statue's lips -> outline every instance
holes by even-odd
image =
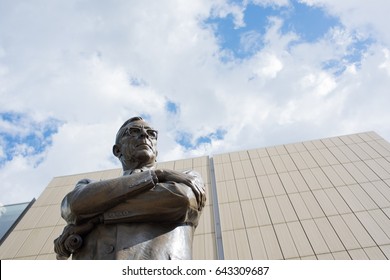
[[[141,143],[135,146],[138,148],[147,148],[152,149],[152,148],[149,144],[145,143]]]

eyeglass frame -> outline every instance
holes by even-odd
[[[123,136],[127,136],[132,137],[137,136],[141,133],[142,129],[146,132],[146,135],[152,139],[156,139],[157,141],[158,135],[158,131],[150,128],[145,128],[145,126],[132,126],[126,128],[123,134]],[[131,133],[131,129],[136,130],[138,130],[133,133]],[[156,135],[153,135],[154,134]]]

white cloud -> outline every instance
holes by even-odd
[[[337,0],[301,0],[299,1],[308,4],[325,8],[329,13],[340,18],[341,22],[350,30],[358,30],[362,34],[369,34],[375,37],[379,41],[386,44],[390,44],[390,35],[388,31],[388,12],[390,9],[390,2],[382,0],[373,0],[369,1],[363,0],[345,0],[341,1]]]
[[[380,69],[382,69],[386,70],[389,76],[390,76],[390,49],[386,48],[384,48],[383,51],[384,57],[384,61],[379,66]]]
[[[253,70],[256,75],[263,78],[275,78],[279,72],[283,69],[283,64],[281,60],[275,55],[271,53],[262,53],[257,56],[257,67]]]
[[[7,212],[7,210],[4,206],[4,205],[0,203],[0,217]]]
[[[312,74],[308,74],[301,79],[300,82],[302,89],[306,91],[310,91],[312,94],[316,94],[321,96],[325,96],[331,92],[335,89],[337,85],[334,78],[330,74],[323,72],[318,72],[320,73]]]
[[[289,1],[290,0],[253,0],[249,1],[259,5],[263,5],[265,6],[272,5],[281,7],[282,6],[288,6],[290,4]]]
[[[234,28],[238,28],[246,26],[245,25],[245,23],[243,19],[243,12],[246,5],[244,2],[242,5],[238,5],[235,3],[229,3],[228,1],[224,0],[215,0],[217,1],[213,1],[211,13],[212,16],[215,17],[225,18],[226,16],[231,15],[233,18]]]
[[[251,31],[244,32],[241,36],[240,41],[240,47],[244,53],[249,53],[253,50],[255,50],[259,48],[262,42],[262,39],[261,34],[255,31],[251,30]]]
[[[90,1],[39,1],[21,3],[9,1],[0,3],[0,112],[19,112],[38,123],[53,119],[60,121],[58,131],[45,151],[25,157],[20,153],[0,168],[0,202],[7,204],[27,201],[37,196],[54,176],[111,168],[121,166],[110,153],[117,128],[129,117],[140,114],[148,115],[152,124],[159,130],[159,161],[286,143],[374,129],[384,137],[390,138],[388,103],[390,41],[384,31],[387,27],[382,10],[376,18],[377,8],[371,8],[372,2],[330,1],[312,1],[312,5],[322,5],[331,13],[340,17],[345,26],[332,29],[324,38],[313,43],[301,42],[297,34],[279,32],[284,18],[270,18],[263,39],[264,47],[247,59],[221,62],[222,53],[211,27],[202,22],[211,15],[225,16],[232,13],[236,27],[244,26],[243,7],[224,1],[118,1],[114,3]],[[223,140],[216,139],[188,151],[174,141],[179,132],[187,132],[196,139],[214,132],[221,128],[227,132]],[[373,36],[375,41],[365,52],[359,65],[343,60],[358,37]],[[30,122],[19,122],[17,126],[0,119],[0,132],[12,135],[28,135],[31,131]],[[338,61],[347,68],[337,76],[322,66],[328,60]],[[176,116],[166,111],[167,99],[180,107]],[[259,38],[253,35],[247,42],[252,48]],[[288,5],[288,1],[272,1],[279,5]],[[29,146],[19,146],[28,152]]]

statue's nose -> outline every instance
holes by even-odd
[[[140,137],[145,138],[149,136],[146,129],[145,128],[141,128],[140,135]]]

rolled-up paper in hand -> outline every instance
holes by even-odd
[[[80,235],[76,234],[71,234],[66,240],[64,244],[65,248],[71,253],[73,253],[82,246],[83,241]]]

